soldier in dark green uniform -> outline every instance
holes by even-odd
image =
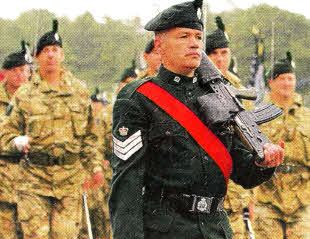
[[[162,12],[145,26],[146,30],[155,32],[155,46],[162,56],[162,63],[157,76],[135,81],[126,85],[119,93],[113,109],[113,155],[110,163],[113,169],[112,186],[109,202],[113,239],[159,239],[181,239],[232,238],[232,233],[227,216],[222,206],[227,189],[227,182],[230,178],[247,189],[260,184],[271,177],[277,165],[283,160],[283,149],[279,146],[271,144],[264,145],[265,160],[260,166],[253,162],[255,158],[243,145],[237,136],[232,137],[229,152],[222,142],[201,123],[197,97],[207,93],[194,72],[200,65],[202,54],[202,30],[203,26],[199,12],[201,8],[201,0],[175,5]]]

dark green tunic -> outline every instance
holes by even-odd
[[[112,188],[109,202],[112,227],[115,239],[170,238],[186,239],[203,238],[231,238],[231,229],[225,212],[217,212],[213,214],[205,214],[201,213],[182,215],[171,209],[169,202],[161,202],[157,199],[143,197],[143,190],[147,188],[153,190],[167,188],[188,194],[195,194],[208,197],[224,197],[227,189],[225,179],[219,167],[197,143],[182,126],[158,106],[136,90],[141,85],[148,80],[144,79],[133,82],[124,87],[119,94],[114,107],[113,116],[113,135],[114,145],[123,143],[124,148],[128,147],[124,152],[125,157],[117,153],[115,149],[111,162],[113,170]],[[233,162],[233,166],[230,178],[236,183],[241,185],[245,188],[252,188],[264,182],[272,176],[274,169],[261,169],[254,164],[254,156],[243,146],[238,137],[233,136],[229,143],[222,141],[229,146]],[[200,85],[195,76],[191,78],[173,73],[161,67],[158,75],[150,80],[164,89],[188,107],[199,117],[199,110],[196,99],[207,92]]]

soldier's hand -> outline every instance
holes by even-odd
[[[86,192],[90,190],[93,190],[99,187],[103,186],[103,181],[104,175],[102,171],[99,171],[93,174],[92,178],[86,178],[82,186],[84,191]]]
[[[30,144],[32,140],[32,138],[27,136],[18,136],[13,139],[16,147],[19,152],[24,152],[26,156],[27,155],[31,146],[30,145]]]
[[[103,186],[103,183],[104,175],[103,171],[99,171],[94,174],[92,179],[93,183],[92,185],[93,189],[99,187]]]
[[[274,167],[278,166],[283,162],[284,156],[284,143],[283,141],[278,144],[280,145],[270,144],[272,143],[267,143],[263,146],[264,150],[264,157],[265,155],[264,161],[260,164],[256,162],[255,162],[257,166],[266,167]]]

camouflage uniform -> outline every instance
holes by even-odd
[[[224,203],[224,207],[228,215],[231,225],[233,232],[233,238],[238,239],[247,239],[247,234],[244,221],[243,220],[243,208],[248,207],[249,203],[251,199],[251,190],[246,190],[239,185],[235,184],[234,182],[230,181],[228,187],[227,194]],[[231,72],[227,71],[225,78],[235,87],[239,89],[241,88],[244,89],[239,78]],[[250,109],[254,107],[254,105],[251,101],[243,100],[243,104],[246,109]]]
[[[112,170],[109,165],[109,161],[104,160],[104,179],[103,186],[95,189],[88,192],[88,203],[90,214],[90,218],[92,226],[92,231],[95,238],[105,239],[112,238],[109,216],[108,207],[108,199],[110,191],[110,185],[112,174]],[[98,140],[98,148],[101,154],[105,155],[105,159],[110,158],[112,153],[112,138],[111,134],[112,120],[111,112],[112,106],[108,105],[101,110],[97,115],[93,115],[95,123]],[[80,238],[88,238],[87,231],[87,226],[85,222],[85,216],[84,218],[83,229],[82,227]]]
[[[284,140],[285,142],[285,152],[284,163],[277,168],[276,176],[264,184],[258,187],[256,192],[257,202],[255,210],[255,220],[256,238],[288,238],[286,239],[310,238],[310,165],[310,110],[302,105],[302,100],[301,96],[295,93],[294,98],[294,104],[280,117],[272,121],[262,125],[262,130],[274,144]],[[265,98],[264,102],[272,102],[269,93]],[[284,236],[283,229],[285,228],[287,233]]]
[[[21,221],[24,233],[24,238],[76,238],[80,226],[82,207],[82,184],[84,180],[84,173],[83,166],[95,169],[101,166],[101,158],[95,143],[97,138],[94,132],[94,125],[91,113],[90,102],[87,90],[83,84],[77,80],[66,70],[62,68],[59,88],[50,88],[47,82],[42,79],[37,71],[31,81],[19,88],[13,99],[13,107],[10,115],[4,122],[0,136],[1,146],[9,155],[17,155],[17,149],[12,139],[21,135],[26,135],[32,138],[29,154],[30,163],[23,162],[23,167],[20,171],[23,181],[19,188],[19,220]]]
[[[3,154],[0,159],[0,221],[0,239],[9,239],[17,237],[16,232],[16,225],[17,207],[16,205],[17,201],[15,189],[16,184],[18,180],[18,165],[16,164],[10,163],[10,159]],[[4,120],[6,110],[12,96],[10,94],[6,86],[6,80],[4,79],[0,84],[0,123]]]

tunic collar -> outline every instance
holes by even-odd
[[[172,85],[179,86],[192,85],[198,82],[197,77],[195,74],[193,77],[189,77],[179,74],[172,72],[161,65],[157,76],[158,76],[159,79]]]

